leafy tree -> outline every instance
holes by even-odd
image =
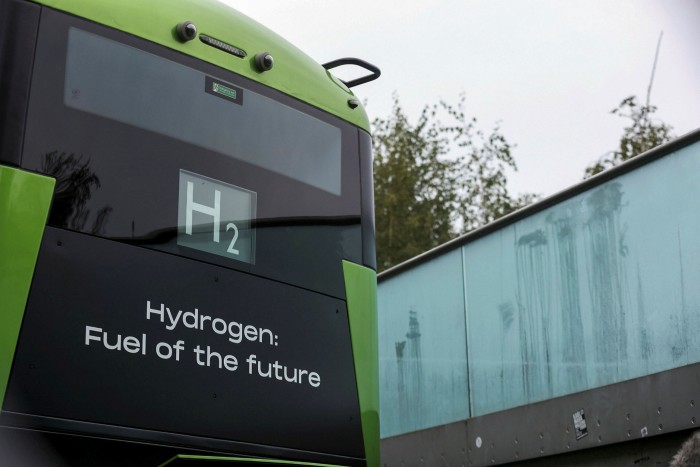
[[[386,119],[376,119],[373,123],[375,211],[378,268],[384,269],[427,250],[452,238],[454,234],[452,226],[458,205],[457,161],[443,158],[448,141],[440,133],[435,122],[431,120],[429,108],[424,108],[416,125],[410,124],[396,97],[391,115]]]
[[[452,141],[448,152],[455,155],[458,163],[459,197],[457,228],[456,234],[465,233],[482,226],[525,206],[540,198],[538,194],[523,194],[515,198],[507,191],[507,170],[517,171],[517,167],[511,151],[513,147],[500,132],[497,125],[489,135],[477,128],[477,121],[474,117],[468,120],[463,110],[463,99],[456,108],[441,101],[438,107],[446,112],[455,124],[440,129]]]
[[[373,121],[375,206],[378,267],[383,270],[428,250],[453,238],[459,234],[480,226],[527,204],[535,199],[535,195],[525,195],[515,199],[510,196],[506,187],[506,170],[517,170],[509,144],[497,127],[488,135],[477,128],[475,119],[468,119],[463,111],[463,98],[455,108],[443,102],[423,108],[416,124],[410,124],[396,96],[390,117]],[[442,122],[441,117],[447,118],[448,124]]]
[[[648,103],[639,106],[636,96],[631,96],[624,99],[611,113],[615,114],[630,120],[630,124],[624,129],[618,149],[604,155],[594,164],[586,168],[584,178],[588,178],[611,167],[615,166],[655,147],[669,141],[673,138],[672,127],[658,120],[651,118],[657,107]]]

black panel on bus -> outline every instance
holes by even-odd
[[[375,270],[377,269],[375,239],[375,221],[374,198],[373,175],[372,144],[371,136],[367,133],[363,131],[358,131],[359,136],[360,166],[362,186],[362,225],[363,247],[363,261],[365,265]]]
[[[24,134],[36,39],[39,22],[40,7],[27,2],[14,0],[0,0],[0,163],[18,166],[21,158],[22,139]]]
[[[347,310],[344,300],[215,265],[48,226],[44,236],[1,417],[1,424],[152,442],[251,455],[279,455],[299,457],[337,463],[365,458]]]

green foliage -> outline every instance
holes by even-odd
[[[514,198],[507,191],[507,170],[518,171],[512,152],[512,148],[497,126],[488,135],[476,127],[477,122],[475,118],[468,120],[463,111],[463,100],[455,109],[442,101],[438,107],[445,111],[455,124],[441,128],[442,132],[451,139],[450,153],[456,156],[458,171],[457,175],[460,186],[458,191],[457,222],[458,229],[456,233],[464,233],[487,224],[537,200],[539,195],[527,194]]]
[[[636,96],[631,96],[624,99],[617,108],[611,112],[631,121],[629,126],[624,129],[618,149],[602,156],[597,162],[586,168],[584,178],[588,178],[611,167],[615,166],[672,139],[672,127],[660,121],[652,119],[651,115],[657,110],[656,106],[648,104],[639,106]]]
[[[515,199],[509,195],[506,185],[506,171],[516,169],[510,145],[496,126],[489,135],[476,128],[476,120],[467,118],[463,110],[463,98],[455,108],[444,102],[424,108],[415,125],[411,124],[395,96],[392,112],[387,119],[376,119],[373,124],[375,208],[378,267],[383,270],[437,246],[464,232],[474,229],[532,202],[537,196],[525,195]],[[441,122],[441,116],[447,120],[448,124]]]
[[[373,124],[375,211],[378,269],[384,269],[425,251],[453,237],[452,223],[458,198],[457,161],[444,159],[448,142],[431,119],[429,109],[425,107],[415,127],[409,122],[396,99],[389,119],[376,119]]]

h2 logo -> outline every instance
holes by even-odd
[[[178,214],[178,230],[177,241],[178,245],[250,263],[254,263],[255,234],[251,224],[255,216],[256,193],[242,188],[184,170],[180,170]]]

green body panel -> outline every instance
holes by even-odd
[[[355,95],[336,80],[319,64],[273,32],[251,19],[216,0],[33,0],[39,3],[134,35],[206,61],[269,86],[331,113],[359,127],[369,131],[369,122],[365,111],[361,106],[351,110],[347,101]],[[177,39],[174,31],[177,24],[184,21],[191,21],[197,26],[198,32],[230,44],[247,52],[247,56],[242,59],[203,43],[198,38],[184,43]],[[274,58],[274,67],[269,71],[261,73],[255,69],[255,54],[268,51]]]
[[[0,166],[0,408],[3,403],[28,295],[53,193],[55,180],[9,167]]]
[[[164,467],[169,466],[176,467],[180,466],[184,467],[195,464],[205,462],[213,466],[228,463],[232,464],[241,463],[267,465],[294,466],[321,467],[341,467],[343,466],[335,465],[314,463],[271,459],[251,458],[210,456],[186,455],[178,455],[157,467]]]
[[[377,289],[376,274],[374,270],[345,261],[343,263],[349,320],[358,391],[365,451],[368,467],[378,467],[380,463],[379,442],[380,437],[379,424],[379,390],[378,345]]]

